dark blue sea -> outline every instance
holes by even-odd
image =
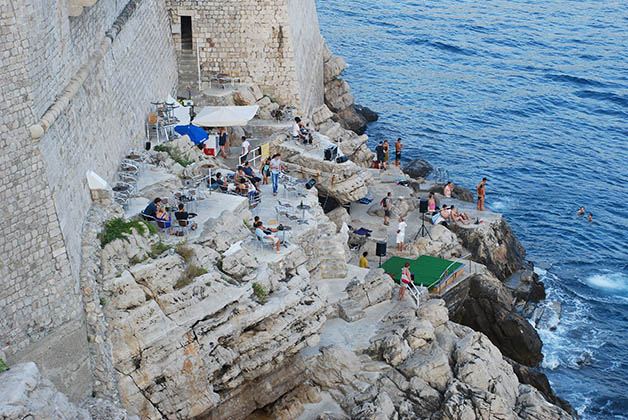
[[[350,64],[344,74],[358,103],[375,109],[381,117],[367,129],[371,148],[379,139],[405,139],[405,161],[421,157],[448,171],[453,182],[472,189],[483,176],[489,177],[486,202],[492,210],[504,213],[547,286],[548,298],[562,303],[563,317],[557,331],[541,330],[544,358],[543,367],[558,395],[569,400],[585,419],[628,419],[628,11],[628,0],[484,1],[418,0],[317,0],[320,28],[331,50]],[[575,212],[581,204],[594,215],[592,224]]]

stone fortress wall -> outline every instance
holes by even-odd
[[[131,148],[143,146],[144,120],[151,107],[150,103],[174,91],[177,77],[175,54],[170,34],[167,30],[168,16],[162,0],[99,0],[89,7],[81,8],[79,16],[68,16],[69,10],[77,15],[77,9],[60,0],[10,0],[0,4],[0,146],[0,196],[7,207],[3,215],[1,249],[4,257],[0,265],[0,349],[11,363],[33,360],[58,387],[76,400],[89,395],[92,381],[86,343],[85,320],[79,280],[82,226],[91,203],[85,177],[86,170],[92,169],[109,181],[113,180],[121,156]]]
[[[192,51],[195,55],[198,47],[203,78],[207,78],[212,73],[222,73],[239,78],[244,82],[258,84],[262,90],[280,103],[296,105],[305,116],[323,104],[323,51],[324,41],[320,33],[314,0],[275,0],[271,1],[241,0],[234,2],[219,0],[166,0],[171,19],[175,47],[181,51],[181,16],[191,16],[193,43]]]
[[[201,40],[201,56],[205,69],[230,73],[261,85],[265,92],[284,103],[297,104],[305,115],[323,103],[323,40],[319,32],[314,0],[235,1],[115,0],[8,0],[0,3],[0,181],[0,197],[6,206],[2,216],[0,276],[0,348],[9,363],[36,361],[44,374],[75,401],[91,393],[93,378],[86,343],[85,314],[81,300],[81,251],[83,224],[91,204],[84,173],[90,168],[110,182],[125,151],[143,146],[143,122],[153,102],[175,91],[177,77],[175,49],[181,44],[171,27],[181,13],[193,14],[195,44]]]

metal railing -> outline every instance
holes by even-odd
[[[262,146],[267,143],[264,143],[252,149],[246,154],[241,154],[238,161],[240,165],[244,165],[245,162],[249,162],[252,167],[258,169],[256,170],[261,170]]]

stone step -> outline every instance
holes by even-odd
[[[339,308],[339,314],[341,318],[348,322],[353,322],[360,319],[366,317],[366,314],[354,300],[350,299],[346,299],[338,304]]]

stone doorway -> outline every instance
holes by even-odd
[[[192,20],[191,16],[181,16],[181,49],[185,51],[193,51],[193,43],[192,24]]]

